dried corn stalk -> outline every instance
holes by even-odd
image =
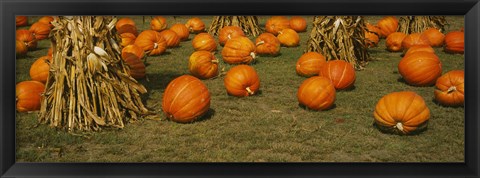
[[[126,121],[152,113],[143,105],[140,95],[147,92],[145,87],[129,76],[127,66],[122,61],[120,56],[121,52],[116,41],[118,41],[114,27],[117,19],[113,17],[101,16],[66,16],[54,21],[54,28],[51,33],[53,35],[52,44],[54,51],[49,77],[46,83],[46,90],[39,115],[39,122],[48,124],[52,127],[75,131],[99,130],[103,127],[123,128]]]
[[[444,28],[447,23],[445,17],[446,16],[407,16],[403,17],[400,17],[399,22],[399,30],[397,30],[406,34],[416,33],[420,33],[425,30],[432,27],[439,29],[440,32],[444,32],[446,28]]]
[[[214,16],[213,20],[208,30],[208,33],[212,35],[218,35],[218,34],[220,30],[221,29],[226,26],[237,26],[242,28],[244,33],[248,35],[256,36],[260,34],[260,28],[258,24],[258,18],[255,16]]]
[[[369,56],[365,42],[364,29],[366,29],[364,19],[360,16],[315,16],[313,19],[313,26],[307,45],[305,52],[318,52],[325,56],[327,60],[332,60],[339,59],[344,60],[354,65],[356,69],[362,69],[365,65]]]

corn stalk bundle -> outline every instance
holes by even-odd
[[[447,23],[445,17],[446,16],[403,16],[405,17],[400,17],[399,22],[399,29],[396,31],[402,32],[406,34],[416,33],[420,33],[427,29],[432,27],[437,28],[440,32],[444,32],[446,28],[444,28]]]
[[[365,42],[364,30],[366,29],[364,19],[360,16],[315,16],[313,20],[313,27],[309,38],[305,52],[317,52],[325,56],[327,60],[333,60],[337,59],[344,60],[354,65],[356,69],[362,69],[365,65],[369,56]]]
[[[259,35],[261,30],[260,29],[257,16],[214,16],[213,20],[208,30],[208,33],[212,35],[218,35],[219,32],[223,27],[228,26],[236,26],[241,27],[246,36],[255,36]]]
[[[153,113],[143,105],[140,94],[147,93],[146,89],[128,74],[129,68],[123,62],[120,55],[121,51],[116,41],[118,41],[114,27],[117,20],[115,17],[99,16],[69,16],[60,18],[52,22],[55,26],[52,32],[53,61],[50,65],[50,71],[39,115],[39,122],[55,128],[65,129],[69,131],[82,131],[99,130],[103,127],[123,128],[127,121],[133,121],[142,116]]]

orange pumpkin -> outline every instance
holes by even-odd
[[[322,66],[322,65],[326,64],[326,59],[322,54],[315,52],[308,52],[304,54],[298,59],[298,60],[296,64],[296,73],[301,76],[308,77],[315,76],[313,75],[318,75]]]
[[[429,45],[416,45],[411,47],[405,52],[404,57],[416,52],[423,51],[428,52],[435,53],[434,49]]]
[[[129,45],[122,49],[122,51],[121,56],[123,60],[129,67],[129,73],[133,78],[137,79],[141,79],[145,77],[146,71],[146,67],[144,63],[140,60],[142,59],[144,54],[143,49],[142,49],[136,45]]]
[[[192,33],[200,33],[205,31],[205,25],[203,21],[199,18],[197,17],[193,17],[187,21],[185,25],[189,30]]]
[[[126,17],[122,17],[124,18],[121,18],[117,21],[116,26],[115,25],[118,34],[127,33],[131,33],[135,35],[137,35],[138,34],[135,22],[130,18]]]
[[[399,22],[397,18],[393,16],[387,16],[385,17],[384,17],[377,22],[377,25],[380,30],[380,37],[387,37],[392,33],[397,31],[398,25]]]
[[[166,18],[165,18],[161,16],[156,16],[152,18],[150,22],[150,26],[151,30],[158,31],[158,32],[162,31],[167,28],[168,25],[166,21]]]
[[[51,28],[53,28],[52,20],[53,22],[54,18],[51,16],[45,16],[41,17],[38,21],[38,22],[46,24]]]
[[[52,57],[47,55],[39,58],[31,65],[30,71],[29,73],[32,80],[37,81],[44,83],[47,81],[49,75],[50,65],[47,63],[51,63],[52,61]]]
[[[228,40],[233,38],[236,37],[241,36],[245,36],[244,32],[243,32],[242,28],[241,28],[237,26],[224,26],[219,32],[218,38],[219,40],[219,44],[223,46]]]
[[[197,51],[208,51],[212,52],[217,50],[217,45],[213,36],[207,33],[202,33],[198,34],[193,38],[192,43],[193,48]]]
[[[369,24],[371,23],[366,23],[366,31],[372,33],[373,33],[379,37],[381,36],[381,31],[379,27],[375,25]]]
[[[21,41],[17,40],[16,41],[16,55],[23,55],[27,54],[28,50],[28,49],[25,43]]]
[[[18,29],[20,30],[16,30],[16,40],[20,41],[26,44],[27,48],[30,50],[35,50],[37,46],[37,41],[35,38],[34,34],[28,30],[24,29]]]
[[[130,45],[129,45],[123,48],[121,52],[121,57],[124,59],[128,58],[127,54],[128,55],[135,55],[138,59],[142,59],[144,56],[144,52],[142,48],[134,44]]]
[[[230,64],[248,64],[252,62],[255,58],[255,49],[256,47],[250,39],[246,37],[240,36],[228,40],[221,52],[223,60],[227,63]]]
[[[320,76],[314,76],[303,81],[299,88],[297,92],[297,97],[298,101],[301,105],[305,106],[310,109],[315,110],[325,110],[330,109],[333,105],[335,101],[336,97],[336,91],[330,79]]]
[[[267,55],[276,56],[279,54],[281,45],[280,42],[277,37],[270,33],[262,33],[257,37],[255,42],[256,44],[256,53],[262,55]]]
[[[214,77],[218,75],[218,61],[215,57],[212,52],[206,51],[196,51],[190,56],[189,61],[189,70],[192,75],[198,78],[203,79],[208,79]]]
[[[337,90],[349,89],[354,86],[354,85],[356,78],[355,70],[352,64],[349,63],[343,60],[331,60],[321,67],[319,72],[319,76],[323,76],[329,78],[332,82],[334,86]]]
[[[176,78],[169,83],[163,95],[162,108],[167,117],[168,118],[173,121],[181,123],[186,123],[194,121],[204,115],[209,110],[210,106],[210,94],[205,84],[200,80],[192,76],[188,75],[183,75]]]
[[[278,36],[277,37],[282,45],[288,47],[293,47],[298,46],[300,42],[300,38],[297,32],[294,30],[287,28],[288,29],[284,29],[278,32]]]
[[[151,56],[156,55],[163,54],[166,50],[166,45],[167,45],[165,40],[158,32],[151,30],[146,30],[142,32],[141,32],[136,39],[134,44],[138,46],[143,49],[146,54]]]
[[[36,81],[25,81],[18,83],[16,86],[16,108],[18,112],[23,112],[39,110],[41,106],[41,101],[42,95],[45,89],[45,87],[43,83]]]
[[[305,32],[307,28],[307,24],[306,20],[302,17],[298,16],[293,16],[289,21],[289,27],[297,32]]]
[[[16,19],[16,27],[24,26],[28,25],[28,17],[26,16],[17,16],[15,17]]]
[[[172,48],[170,47],[175,47],[179,46],[180,42],[180,37],[174,31],[167,29],[160,32],[160,36],[162,36],[166,41],[167,47]]]
[[[231,68],[226,74],[224,80],[224,84],[226,88],[228,94],[234,96],[239,97],[243,97],[253,95],[259,90],[260,84],[260,80],[258,75],[253,67],[246,65],[238,65]]]
[[[418,45],[430,45],[430,43],[428,39],[425,35],[423,35],[420,33],[413,33],[408,35],[407,35],[402,42],[402,47],[405,49],[407,49],[411,47],[411,46]]]
[[[422,32],[422,36],[423,35],[427,37],[429,41],[431,46],[435,47],[439,47],[443,46],[444,42],[445,35],[438,30],[439,29],[434,28],[430,28]]]
[[[134,34],[130,33],[122,33],[121,35],[120,33],[121,41],[120,45],[123,47],[130,45],[135,43],[136,37]]]
[[[443,75],[437,79],[435,86],[436,86],[435,91],[434,89],[435,100],[439,103],[446,106],[464,106],[464,70],[452,70]]]
[[[366,46],[371,48],[372,47],[378,46],[377,45],[379,41],[379,37],[376,34],[371,32],[366,31],[364,32],[365,34],[365,42]]]
[[[265,28],[266,31],[275,35],[275,36],[279,34],[277,33],[282,30],[290,27],[290,22],[288,18],[284,16],[273,16],[266,21]]]
[[[184,41],[188,39],[190,33],[188,29],[185,25],[186,24],[176,24],[171,27],[170,26],[170,30],[174,31],[179,37],[181,41]]]
[[[412,133],[417,130],[417,131],[422,130],[426,128],[426,124],[430,117],[430,111],[427,106],[423,98],[419,95],[414,92],[410,91],[403,91],[399,92],[394,92],[386,95],[381,98],[376,105],[374,112],[375,123],[381,130],[394,133],[401,134],[408,134]]]
[[[463,54],[464,52],[464,32],[457,31],[453,31],[448,33],[445,35],[445,44],[444,48],[445,52],[452,53],[459,53]]]
[[[398,65],[398,70],[401,75],[408,84],[415,86],[427,86],[434,85],[438,77],[440,77],[442,73],[442,67],[441,62],[437,56],[433,53],[429,52],[419,51],[403,57],[400,61]]]
[[[37,22],[33,24],[32,25],[29,30],[30,31],[32,32],[35,37],[36,40],[42,40],[48,38],[51,29],[50,28],[48,25],[48,24]]]
[[[407,35],[405,33],[401,32],[395,32],[388,35],[388,36],[385,43],[388,51],[395,52],[402,51],[403,47],[402,46],[402,42]]]

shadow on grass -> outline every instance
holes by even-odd
[[[357,88],[356,87],[354,84],[353,86],[345,89],[340,90],[336,90],[336,92],[348,92],[353,90]]]
[[[462,108],[465,106],[463,105],[455,106],[451,106],[440,103],[433,97],[431,100],[432,102],[439,106],[446,108]]]
[[[327,111],[332,110],[336,108],[336,104],[334,103],[330,108],[323,110],[316,110],[310,109],[304,105],[303,105],[299,103],[298,102],[298,106],[303,109],[307,111],[314,112],[323,111]]]
[[[146,94],[142,95],[142,101],[146,102],[150,97],[152,91],[156,90],[155,91],[163,93],[169,83],[174,79],[184,74],[176,72],[172,72],[168,71],[170,72],[155,73],[151,74],[147,74],[146,78],[138,80],[147,90],[148,91]],[[148,76],[148,81],[147,79]]]
[[[375,122],[373,122],[372,126],[373,126],[380,130],[382,133],[395,135],[406,136],[411,136],[418,135],[422,133],[427,130],[428,120],[423,123],[419,125],[416,129],[406,134],[402,132],[396,128],[383,126],[379,125]]]

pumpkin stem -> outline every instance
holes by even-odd
[[[231,39],[231,34],[228,34],[227,38],[230,39]]]
[[[210,61],[213,63],[219,63],[219,60],[217,59],[215,59]]]
[[[401,131],[403,132],[404,129],[402,123],[400,122],[398,122],[395,127]]]
[[[255,93],[249,88],[251,87],[247,87],[246,89],[249,95],[253,95]]]
[[[155,50],[158,46],[158,44],[156,43],[154,43],[154,48]]]
[[[256,56],[255,53],[255,52],[251,52],[250,55],[250,57],[251,55],[254,60]]]
[[[256,46],[257,46],[261,45],[265,43],[265,41],[261,41],[257,43],[256,42]]]
[[[447,91],[447,93],[452,93],[450,92],[456,91],[456,87],[455,86],[451,86]]]

